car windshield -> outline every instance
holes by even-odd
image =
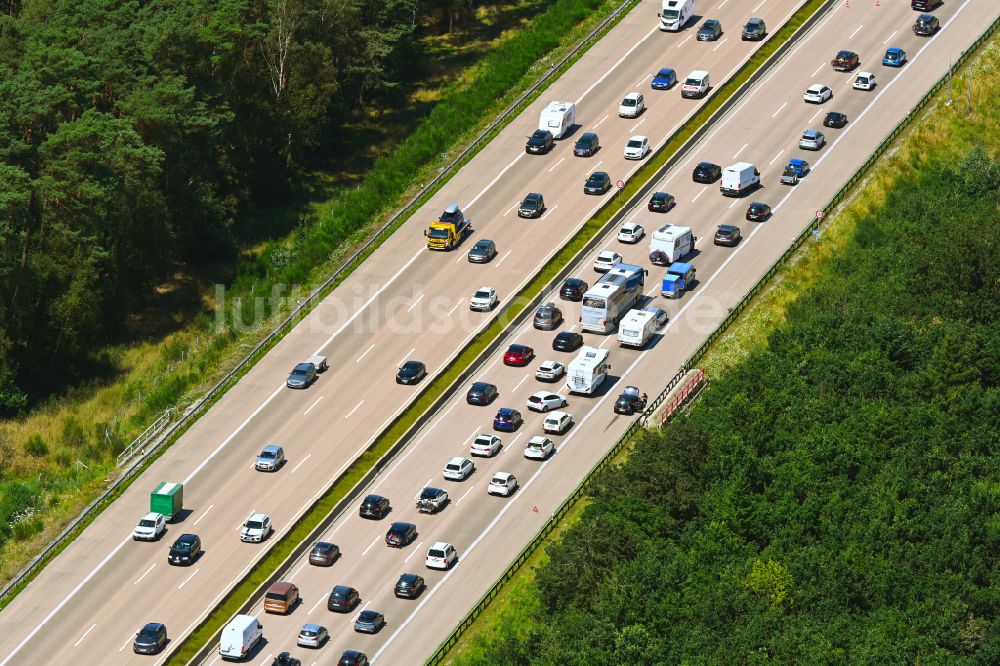
[[[695,78],[690,78],[685,81],[686,86],[687,85],[692,86],[699,86],[700,84],[700,80]]]
[[[546,132],[542,130],[538,130],[532,134],[531,139],[537,141],[544,141],[546,138]]]
[[[636,100],[631,98],[625,98],[622,102],[623,107],[624,106],[635,106],[636,104]]]
[[[639,140],[630,140],[627,145],[628,147],[633,148],[641,147],[643,142]]]
[[[667,19],[677,19],[679,15],[679,10],[675,10],[671,9],[672,10],[665,10],[663,13],[663,17]]]
[[[440,239],[447,239],[449,235],[448,229],[431,228],[428,232],[428,236],[431,238]]]
[[[413,373],[417,371],[419,367],[417,363],[411,361],[406,363],[402,368],[403,371],[409,373]]]
[[[850,59],[853,55],[854,54],[848,51],[840,51],[837,55],[838,58],[843,59]]]
[[[259,457],[265,459],[275,459],[277,456],[277,452],[269,450],[265,450],[261,452]]]
[[[190,552],[193,544],[189,542],[183,541],[179,541],[174,544],[173,549],[179,552],[183,553]]]
[[[371,622],[376,620],[377,614],[373,611],[363,611],[360,615],[359,620],[363,622]]]
[[[668,79],[672,77],[672,71],[670,70],[661,70],[658,74],[658,78],[668,78]]]
[[[251,520],[246,522],[246,528],[251,530],[258,529],[262,529],[263,523],[260,521]]]
[[[490,292],[486,290],[478,290],[475,294],[475,298],[484,299],[488,299],[490,296]]]
[[[154,520],[146,519],[142,519],[139,523],[140,528],[141,527],[153,527],[155,526],[155,522]]]
[[[324,543],[319,543],[314,546],[313,552],[319,554],[323,554],[331,549],[331,545]]]
[[[439,495],[441,491],[437,489],[425,488],[421,494],[421,499],[435,499]]]
[[[157,636],[157,630],[150,628],[144,628],[139,632],[138,639],[148,641],[155,640]]]
[[[475,244],[474,249],[484,251],[488,251],[490,244],[488,241],[480,241]]]
[[[308,368],[297,367],[292,371],[292,375],[303,376],[310,374]]]
[[[588,182],[589,185],[600,185],[603,181],[603,176],[595,174],[589,177]]]

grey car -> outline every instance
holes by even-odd
[[[339,547],[332,543],[322,541],[315,543],[309,555],[309,564],[317,566],[330,566],[339,558],[340,554]]]
[[[551,302],[539,307],[534,316],[533,324],[535,329],[544,330],[553,330],[559,326],[563,320],[563,316],[561,310],[553,303]]]
[[[809,129],[804,132],[799,143],[799,148],[806,150],[820,150],[825,144],[825,138],[823,134],[816,130]]]
[[[540,218],[546,209],[543,195],[539,193],[529,193],[523,200],[518,209],[518,216],[524,218]]]
[[[469,263],[489,263],[497,254],[497,248],[493,240],[483,239],[476,242],[474,246],[469,251],[467,256]]]
[[[317,368],[313,363],[305,362],[295,366],[287,379],[286,384],[287,388],[300,389],[308,388],[317,377]]]
[[[281,467],[285,462],[285,458],[282,446],[273,445],[269,445],[264,448],[256,459],[255,464],[255,469],[259,471],[275,471]]]
[[[161,623],[148,623],[137,633],[133,643],[133,651],[137,654],[157,654],[167,645],[167,630],[165,625]]]
[[[315,624],[305,624],[299,632],[297,640],[297,645],[301,647],[319,648],[328,640],[329,636],[328,630],[323,626]]]
[[[419,575],[408,573],[404,573],[399,578],[394,588],[394,593],[396,597],[401,598],[413,599],[419,596],[426,586],[424,579]]]
[[[766,26],[764,20],[760,18],[751,18],[743,28],[741,37],[743,41],[756,41],[763,40],[766,35]]]
[[[716,41],[722,34],[722,28],[721,24],[718,20],[710,19],[705,21],[698,31],[696,37],[697,41]]]
[[[356,632],[373,634],[378,632],[385,624],[385,620],[382,613],[372,610],[364,610],[359,615],[354,627]]]
[[[588,132],[580,136],[574,147],[574,156],[587,157],[593,156],[598,151],[600,147],[598,135],[592,132]]]

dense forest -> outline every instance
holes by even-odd
[[[123,321],[175,266],[232,261],[238,252],[239,226],[247,211],[286,202],[300,175],[325,153],[347,120],[400,102],[408,80],[423,61],[413,36],[418,28],[447,32],[458,18],[487,3],[471,0],[26,0],[0,2],[0,265],[0,414],[17,412],[31,400],[76,377],[90,377],[97,349],[120,340]]]
[[[473,655],[462,663],[608,665],[647,664],[1000,664],[1000,255],[1000,161],[977,147],[954,163],[926,155],[915,177],[903,177],[816,277],[815,287],[800,295],[766,345],[723,376],[716,377],[692,411],[661,432],[647,433],[624,464],[601,476],[581,520],[548,550],[550,561],[536,572],[540,606],[521,622],[526,638],[502,637],[483,657]]]

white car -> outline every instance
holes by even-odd
[[[618,113],[620,117],[631,118],[635,118],[639,116],[645,108],[643,95],[638,92],[631,92],[625,96],[619,107]]]
[[[543,425],[543,431],[548,434],[564,434],[573,424],[573,418],[569,413],[562,411],[553,411],[544,418]]]
[[[825,144],[825,136],[817,130],[808,129],[804,131],[799,143],[799,147],[804,150],[820,150]]]
[[[513,474],[505,472],[496,472],[493,476],[488,487],[488,494],[493,495],[500,495],[508,498],[518,487],[518,482],[516,478]]]
[[[543,381],[553,382],[559,380],[565,373],[565,366],[557,361],[549,360],[545,360],[539,367],[535,374],[536,379]]]
[[[646,307],[645,311],[653,313],[655,317],[656,324],[657,328],[665,326],[668,322],[668,315],[663,309],[655,307]]]
[[[626,222],[621,228],[618,233],[617,238],[620,242],[627,243],[637,243],[644,235],[644,229],[640,224],[633,222]]]
[[[495,289],[491,287],[480,287],[473,295],[469,302],[470,310],[477,311],[490,311],[497,304],[498,300]]]
[[[628,141],[624,151],[624,157],[627,159],[639,160],[645,157],[650,152],[650,147],[648,137],[641,135],[633,135]]]
[[[624,260],[621,255],[613,251],[606,250],[599,253],[594,262],[594,269],[596,272],[605,273],[611,270],[616,263],[620,263]]]
[[[822,104],[832,98],[832,91],[829,87],[822,84],[812,84],[805,92],[803,97],[805,102]]]
[[[524,458],[544,460],[551,454],[554,449],[554,443],[548,438],[541,436],[533,436],[527,443],[525,447],[524,454]]]
[[[241,541],[248,542],[262,542],[271,533],[272,529],[271,521],[268,515],[263,513],[252,513],[241,527],[240,534]]]
[[[451,480],[462,481],[466,479],[472,474],[475,469],[474,463],[469,459],[457,456],[451,458],[444,468],[443,472],[444,478]]]
[[[876,78],[874,74],[870,72],[859,72],[856,76],[853,85],[854,89],[870,91],[874,89],[876,85]]]
[[[133,540],[155,541],[166,531],[166,520],[163,514],[151,512],[141,518],[133,531]]]
[[[477,436],[470,446],[470,455],[475,456],[480,456],[491,457],[497,454],[501,448],[501,440],[495,435],[483,433]]]
[[[527,401],[527,406],[529,410],[540,412],[546,412],[566,406],[567,402],[565,398],[559,394],[546,391],[541,391],[533,394]]]
[[[435,569],[449,569],[458,559],[457,552],[453,545],[445,542],[435,542],[428,550],[425,561],[425,567]]]

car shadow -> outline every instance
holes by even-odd
[[[184,522],[194,511],[191,509],[183,509],[175,514],[166,524],[176,524]]]

